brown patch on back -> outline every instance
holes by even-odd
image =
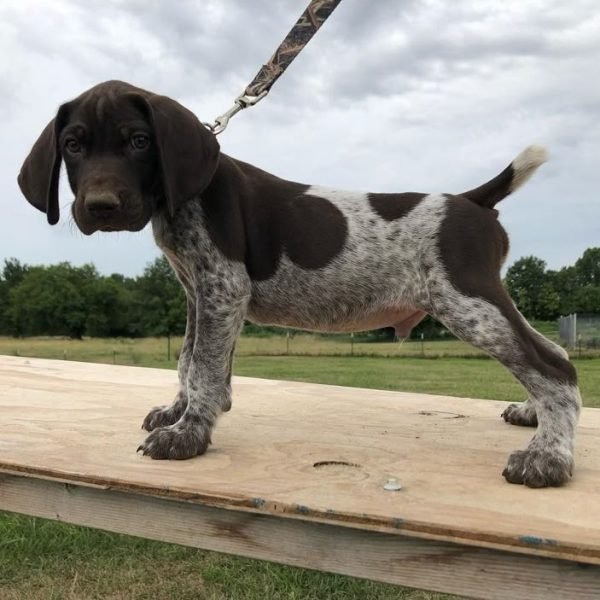
[[[316,196],[303,195],[284,203],[280,212],[277,225],[281,228],[281,242],[291,260],[300,267],[307,269],[317,269],[326,266],[343,248],[347,235],[347,226],[346,219],[339,209],[326,199]]]
[[[202,196],[203,207],[207,216],[210,235],[217,247],[230,259],[244,262],[251,278],[255,281],[265,280],[274,275],[284,251],[295,264],[306,269],[317,269],[326,266],[342,251],[347,235],[347,222],[342,212],[329,201],[320,197],[306,194],[309,186],[280,179],[255,167],[222,154],[219,166],[213,180]]]
[[[368,193],[368,199],[372,208],[379,216],[387,221],[392,221],[406,216],[427,194],[410,192],[404,193]]]

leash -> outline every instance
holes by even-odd
[[[235,99],[233,107],[215,119],[213,123],[203,123],[213,134],[218,135],[224,131],[232,117],[240,111],[256,104],[266,96],[274,84],[334,10],[341,0],[311,0],[308,6],[269,60],[259,71],[243,93]]]

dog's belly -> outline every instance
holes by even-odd
[[[388,327],[394,327],[399,338],[408,336],[413,327],[426,316],[423,300],[425,293],[417,272],[404,273],[405,277],[401,279],[391,273],[383,273],[367,268],[348,271],[339,268],[325,269],[317,273],[298,268],[285,259],[275,277],[267,281],[253,283],[251,298],[248,308],[248,319],[259,324],[272,325],[324,332],[346,332],[363,331]]]
[[[414,308],[374,308],[370,310],[360,309],[353,311],[326,311],[320,310],[313,313],[305,308],[299,310],[294,314],[287,310],[283,310],[279,307],[261,307],[251,304],[248,319],[256,323],[266,325],[271,325],[326,332],[350,332],[365,331],[390,327],[394,327],[396,336],[402,338],[408,337],[413,329],[426,315],[424,311]]]

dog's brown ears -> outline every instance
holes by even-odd
[[[133,92],[132,96],[146,108],[152,123],[161,165],[164,190],[169,213],[173,215],[180,204],[201,193],[210,182],[218,166],[219,146],[215,136],[205,128],[193,113],[169,97],[140,92]],[[55,118],[45,128],[26,159],[18,177],[18,183],[27,200],[39,210],[46,213],[49,224],[57,224],[59,217],[58,191],[61,157],[58,139],[66,117],[67,105],[63,105]]]
[[[61,154],[57,144],[61,125],[64,119],[65,107],[59,109],[57,116],[45,127],[23,164],[18,177],[18,184],[26,199],[35,207],[46,214],[48,223],[53,225],[59,221],[59,203],[58,192],[61,161]]]
[[[167,97],[158,95],[140,96],[148,106],[154,130],[155,140],[159,152],[164,190],[169,213],[172,217],[176,210],[182,203],[199,194],[207,187],[213,177],[218,165],[220,147],[215,135],[206,129],[193,113],[175,101]]]

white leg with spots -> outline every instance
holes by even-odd
[[[178,369],[179,389],[175,399],[171,405],[156,406],[150,411],[143,421],[142,428],[148,431],[152,431],[157,428],[173,424],[178,421],[185,411],[188,403],[187,388],[187,381],[190,361],[193,353],[194,341],[196,334],[196,305],[194,300],[188,294],[187,307],[187,316],[186,329],[178,363]]]
[[[538,428],[527,449],[512,453],[503,474],[509,482],[526,484],[531,487],[559,486],[567,482],[572,474],[575,432],[581,405],[575,370],[556,346],[533,331],[513,305],[499,281],[490,294],[490,288],[485,292],[496,299],[495,304],[483,298],[463,295],[447,281],[442,273],[437,273],[431,291],[432,313],[460,338],[480,348],[501,362],[527,389],[530,398],[524,404],[508,409],[504,416],[508,422],[526,421],[516,424],[533,424],[533,416],[537,415]]]
[[[506,422],[516,425],[523,426],[538,427],[538,422],[535,404],[535,399],[530,397],[525,402],[512,404],[503,412],[502,416]],[[567,351],[541,334],[524,319],[522,321],[532,335],[535,336],[539,343],[546,347],[550,351],[562,356],[564,359],[569,360],[569,356]]]
[[[211,442],[211,433],[221,412],[229,410],[231,406],[231,377],[232,359],[236,341],[243,325],[249,298],[249,282],[239,267],[220,273],[200,272],[196,288],[195,335],[191,354],[187,366],[187,404],[183,413],[175,423],[154,429],[140,447],[144,454],[156,459],[183,459],[204,453]]]

